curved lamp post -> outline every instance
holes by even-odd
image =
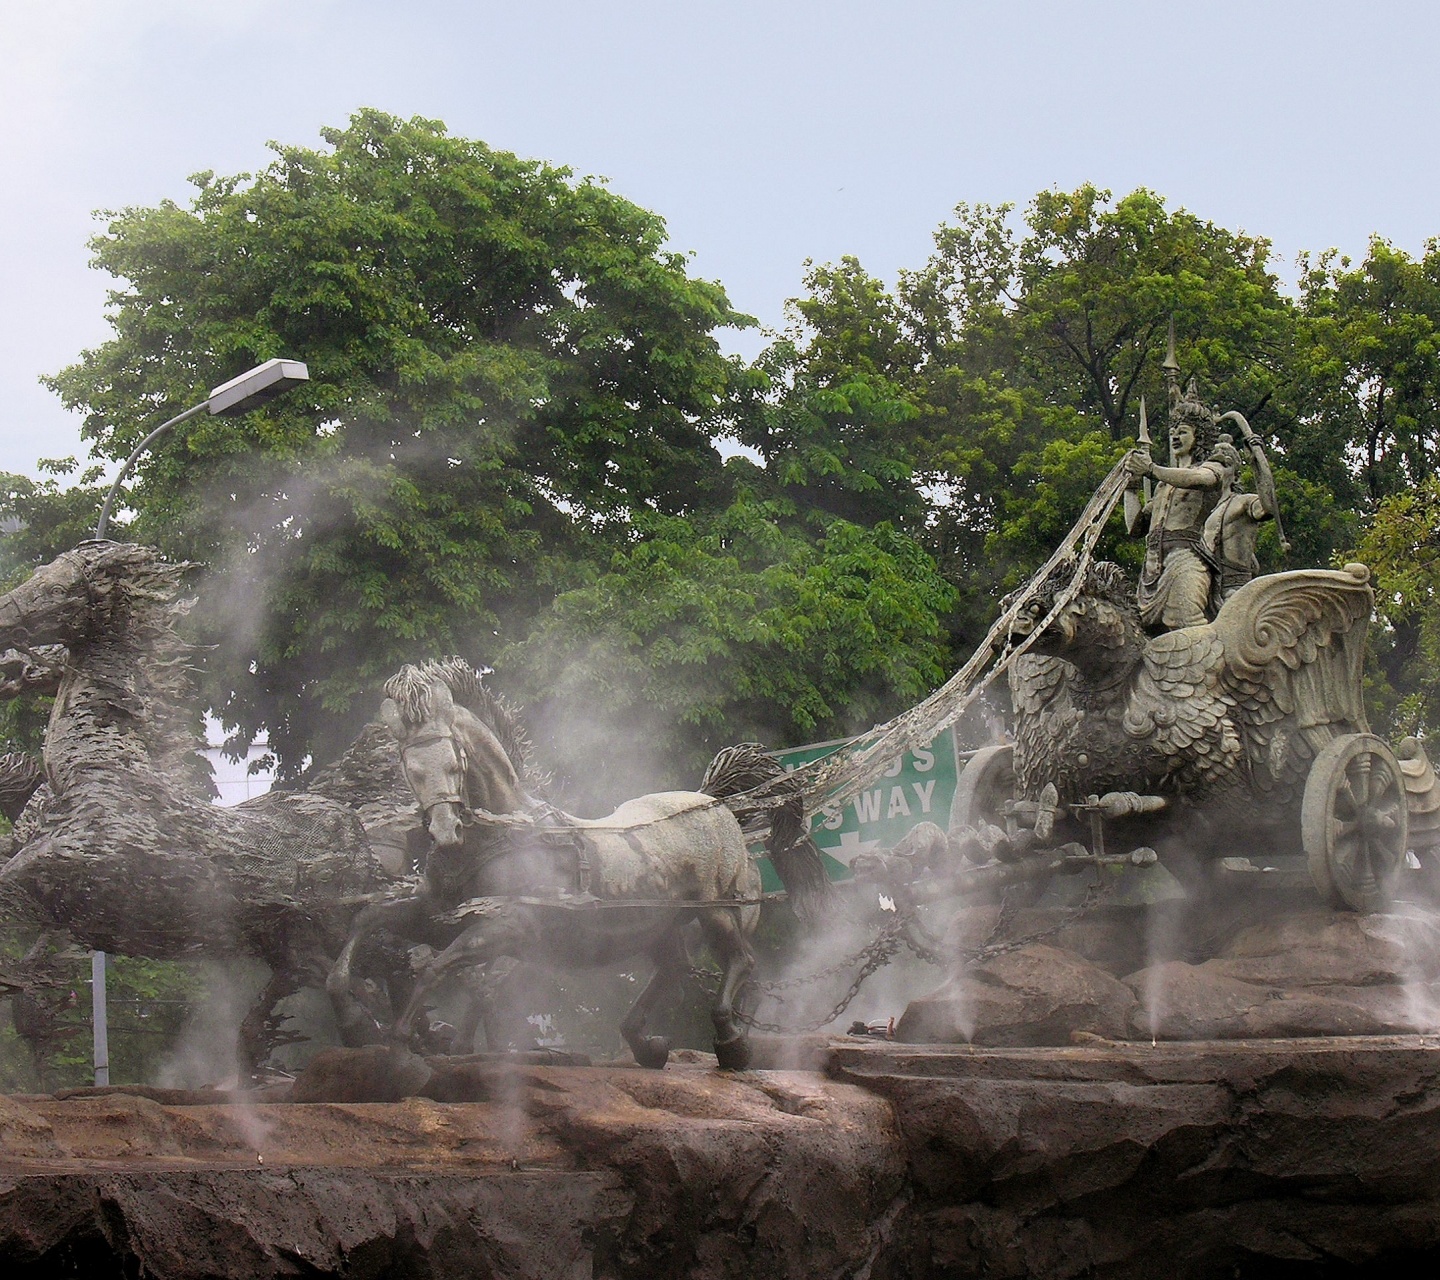
[[[119,471],[104,501],[94,535],[96,540],[103,539],[119,488],[142,453],[158,438],[173,427],[207,410],[212,415],[236,416],[256,408],[309,378],[306,363],[299,361],[277,358],[265,362],[212,390],[207,399],[163,423],[148,434],[131,453]]]
[[[213,389],[207,399],[168,420],[150,432],[131,453],[119,471],[104,501],[94,535],[96,540],[103,539],[118,491],[141,454],[158,438],[173,427],[207,410],[212,415],[235,416],[258,407],[309,378],[306,363],[276,357]],[[94,1080],[96,1085],[109,1085],[108,1025],[106,991],[106,954],[96,950],[92,955],[92,1020]]]

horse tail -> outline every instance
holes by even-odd
[[[748,835],[768,828],[765,843],[766,853],[785,887],[796,915],[805,922],[818,919],[835,894],[819,849],[809,834],[801,789],[775,757],[758,744],[746,743],[722,749],[707,768],[698,790],[726,802]]]

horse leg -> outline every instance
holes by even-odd
[[[471,988],[472,994],[464,1023],[472,1042],[477,1029],[483,1026],[486,1049],[493,1052],[505,1052],[512,1046],[519,1050],[532,1047],[527,1027],[519,1013],[518,1000],[527,993],[526,975],[520,963],[512,957],[499,956],[481,972]]]
[[[274,1047],[274,1034],[278,1029],[271,1018],[276,1005],[304,985],[303,977],[289,966],[282,966],[274,971],[240,1025],[237,1038],[237,1054],[242,1071],[254,1078]]]
[[[656,1069],[663,1068],[668,1060],[670,1041],[666,1036],[645,1036],[644,1030],[648,1017],[661,998],[678,984],[689,961],[678,928],[669,930],[651,950],[650,955],[655,967],[651,978],[620,1024],[620,1031],[639,1066]]]
[[[716,908],[701,914],[700,921],[708,942],[721,958],[724,968],[722,983],[711,1013],[716,1035],[714,1046],[719,1066],[724,1069],[743,1070],[749,1065],[751,1051],[747,1031],[735,1016],[735,998],[755,967],[755,961],[738,909]]]
[[[500,952],[492,922],[486,921],[472,925],[430,961],[418,974],[407,1005],[390,1032],[391,1040],[404,1045],[411,1039],[414,1020],[424,1006],[424,1001],[453,968],[485,964]]]
[[[355,957],[361,945],[379,929],[388,928],[403,937],[417,932],[425,920],[428,904],[425,898],[417,896],[368,904],[358,913],[352,925],[350,935],[326,977],[325,987],[332,1004],[343,1044],[352,1047],[383,1041],[383,1033],[375,1019],[355,996],[352,989],[352,971]]]

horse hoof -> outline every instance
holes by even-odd
[[[647,1068],[660,1069],[664,1067],[668,1059],[670,1044],[668,1038],[661,1036],[649,1036],[640,1041],[637,1047],[631,1047],[637,1065]]]
[[[749,1039],[742,1034],[728,1040],[715,1042],[714,1047],[719,1068],[726,1070],[743,1070],[749,1067],[752,1054]]]

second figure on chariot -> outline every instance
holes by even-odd
[[[1262,523],[1279,518],[1273,479],[1261,442],[1242,414],[1233,411],[1218,416],[1200,399],[1195,379],[1180,393],[1172,323],[1164,369],[1169,390],[1168,438],[1170,447],[1170,465],[1160,466],[1151,457],[1142,401],[1141,445],[1127,456],[1128,469],[1137,482],[1143,482],[1147,517],[1146,554],[1136,595],[1142,623],[1149,631],[1164,631],[1199,625],[1213,619],[1221,604],[1258,573],[1256,543]],[[1252,461],[1256,492],[1241,490],[1242,455],[1232,436],[1220,429],[1233,422]]]

